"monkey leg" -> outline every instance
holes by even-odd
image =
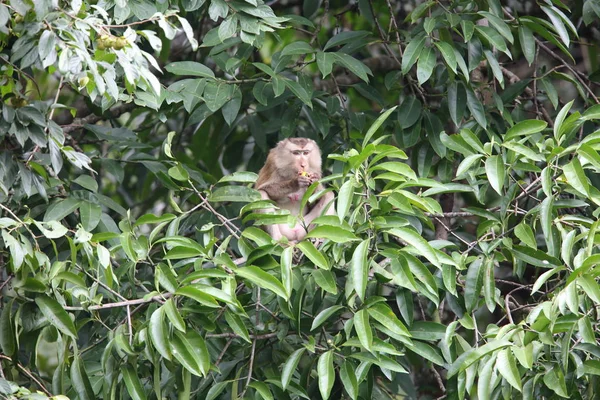
[[[308,226],[309,231],[314,228],[311,224],[314,219],[322,215],[335,215],[334,193],[328,192],[323,195],[315,205],[311,208],[310,212],[303,217],[305,225]]]

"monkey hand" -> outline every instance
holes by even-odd
[[[299,174],[299,176],[297,178],[298,185],[302,188],[307,187],[311,185],[313,181],[310,176],[311,175],[305,175]]]

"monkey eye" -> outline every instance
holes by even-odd
[[[300,153],[301,152],[297,150],[293,150],[292,153],[294,155],[299,155]]]

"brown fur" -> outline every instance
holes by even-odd
[[[265,165],[261,169],[254,187],[261,192],[262,199],[271,199],[281,208],[289,210],[292,214],[300,217],[298,222],[293,229],[285,225],[277,225],[265,226],[265,230],[277,241],[283,236],[292,241],[301,240],[310,228],[311,221],[322,213],[329,214],[334,213],[333,200],[333,194],[330,192],[321,197],[315,204],[310,205],[303,210],[300,209],[300,201],[308,186],[321,178],[321,153],[319,148],[313,140],[305,138],[291,138],[280,141],[269,153]],[[315,192],[324,190],[323,186],[319,184]],[[308,153],[294,154],[294,152],[303,152],[308,150]]]

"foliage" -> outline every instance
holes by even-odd
[[[9,398],[145,399],[432,398],[596,398],[600,389],[600,349],[598,339],[600,204],[600,106],[597,101],[598,47],[593,41],[600,13],[598,0],[527,2],[484,0],[384,2],[221,0],[146,1],[102,0],[0,1],[0,267],[0,395]],[[258,213],[267,205],[251,186],[270,146],[289,135],[315,138],[326,156],[324,182],[336,195],[337,214],[316,219],[316,227],[301,243],[274,242],[259,226],[291,220],[284,212]],[[313,186],[303,201],[316,198]]]

